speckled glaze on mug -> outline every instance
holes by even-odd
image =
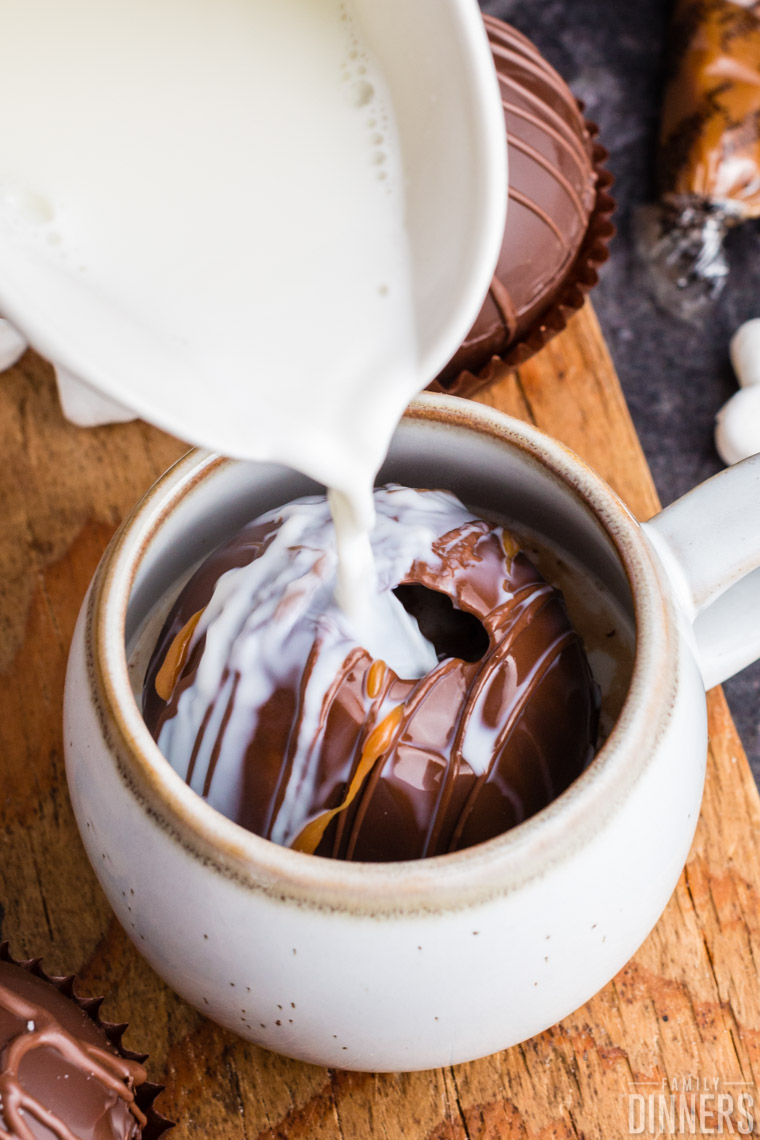
[[[760,501],[760,456],[718,475],[641,527],[601,479],[559,443],[491,409],[448,397],[422,397],[412,405],[397,432],[380,480],[449,487],[474,508],[490,508],[537,529],[589,566],[636,621],[636,653],[626,699],[615,727],[589,768],[549,807],[500,837],[458,853],[408,863],[347,864],[279,848],[221,816],[186,786],[158,752],[132,695],[124,646],[151,609],[198,560],[255,514],[314,488],[309,481],[283,468],[190,453],[160,479],[122,526],[104,556],[83,605],[71,649],[65,696],[65,748],[71,798],[86,850],[119,920],[148,961],[173,989],[216,1021],[263,1046],[315,1063],[363,1070],[413,1070],[465,1061],[512,1045],[548,1027],[584,1002],[620,969],[652,928],[675,886],[696,825],[703,784],[707,737],[704,690],[760,655],[760,534],[746,534],[747,512]]]

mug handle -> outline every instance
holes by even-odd
[[[664,568],[682,611],[692,629],[695,654],[707,689],[720,683],[760,657],[760,453],[742,461],[705,481],[642,525]]]

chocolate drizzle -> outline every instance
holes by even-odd
[[[452,386],[462,371],[477,371],[495,355],[504,355],[513,343],[523,338],[557,297],[568,279],[587,232],[596,194],[593,144],[577,103],[564,81],[525,36],[496,18],[484,17],[500,86],[507,134],[509,161],[509,204],[506,227],[495,275],[481,312],[461,348],[435,381],[443,390]]]
[[[415,524],[414,504],[443,499],[447,507],[424,555],[415,557],[391,583],[429,641],[446,647],[437,664],[421,677],[405,678],[357,644],[348,644],[319,694],[320,705],[312,719],[314,677],[322,666],[325,645],[316,626],[303,658],[286,666],[283,680],[243,722],[251,725],[243,737],[230,730],[231,716],[240,717],[240,687],[257,681],[235,673],[234,660],[250,659],[251,633],[242,632],[199,725],[186,777],[210,802],[256,833],[316,854],[367,861],[387,861],[443,854],[492,838],[528,817],[559,795],[592,758],[596,738],[598,695],[580,639],[569,624],[560,593],[545,581],[503,528],[469,516],[452,496],[397,488],[378,493],[401,531]],[[154,681],[189,617],[209,604],[221,576],[227,593],[235,588],[226,570],[263,557],[276,530],[270,518],[252,524],[212,556],[189,582],[169,616],[148,669],[144,693],[145,721],[163,748],[165,728],[178,732],[172,722],[208,684],[208,671],[199,689],[205,635],[203,619],[169,701],[159,699]],[[287,804],[302,804],[298,824],[283,825]],[[195,770],[201,753],[209,758],[205,777]],[[433,593],[445,595],[455,607],[436,605]]]
[[[146,1089],[146,1071],[138,1058],[112,1046],[107,1031],[64,991],[71,979],[48,980],[44,975],[31,973],[36,964],[15,965],[4,948],[0,965],[0,1047],[3,1051],[0,1075],[0,1138],[24,1140],[136,1140],[143,1135],[150,1103],[159,1089],[148,1085],[148,1098],[137,1098],[138,1085]],[[158,1136],[169,1124],[152,1113],[152,1135]],[[123,1027],[113,1027],[119,1036]],[[88,1007],[99,1003],[81,1003]]]

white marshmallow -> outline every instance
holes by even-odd
[[[737,462],[760,451],[760,386],[756,385],[741,389],[725,404],[716,417],[715,438],[716,447],[722,460],[729,465]]]
[[[729,465],[760,452],[760,319],[756,318],[744,323],[732,337],[729,348],[730,356],[740,389],[721,409],[716,416],[715,437],[716,448],[723,461]]]
[[[744,322],[731,338],[729,349],[731,361],[740,387],[749,387],[760,383],[760,317]]]

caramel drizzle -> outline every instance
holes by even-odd
[[[68,1032],[47,1009],[27,1000],[0,984],[0,1005],[25,1023],[34,1025],[34,1029],[26,1029],[10,1040],[3,1050],[3,1070],[0,1074],[0,1111],[7,1127],[0,1126],[0,1137],[4,1140],[35,1140],[35,1134],[24,1121],[24,1113],[38,1121],[60,1140],[78,1140],[77,1136],[58,1116],[25,1090],[19,1076],[21,1062],[26,1055],[39,1048],[50,1048],[73,1066],[98,1080],[127,1105],[140,1128],[148,1122],[135,1100],[134,1087],[143,1083],[148,1075],[143,1066],[100,1047],[78,1039]]]
[[[305,826],[291,845],[293,849],[311,854],[317,849],[330,822],[340,813],[344,812],[351,804],[360,790],[362,784],[378,760],[389,751],[394,743],[404,712],[404,705],[398,705],[371,731],[362,750],[360,761],[351,780],[344,800],[336,807],[324,812]]]
[[[160,699],[165,702],[169,701],[186,662],[191,640],[204,610],[203,608],[192,615],[171,642],[154,682],[156,692]]]
[[[393,675],[384,662],[377,658],[372,664],[366,675],[366,688],[368,698],[373,702],[368,711],[352,762],[351,777],[352,777],[360,760],[366,739],[384,702],[387,690],[392,682]],[[344,812],[339,815],[331,854],[333,858],[339,857],[348,815]],[[367,784],[361,794],[359,802],[359,813],[363,814],[363,806],[367,797],[366,788],[371,785],[373,789],[383,767],[378,764],[370,774]],[[354,831],[349,834],[349,844],[351,844]]]
[[[443,679],[447,674],[458,667],[457,659],[451,658],[442,662],[430,673],[419,681],[403,705],[403,719],[399,727],[396,738],[398,740],[402,737],[404,730],[419,707],[431,692]],[[345,859],[352,860],[356,845],[359,839],[365,815],[382,774],[382,766],[378,765],[371,773],[362,793],[346,848]]]
[[[517,540],[510,531],[503,529],[501,533],[501,544],[507,559],[507,569],[511,571],[511,565],[515,558],[519,553],[521,548]]]
[[[387,668],[384,661],[380,659],[375,659],[368,672],[366,682],[367,695],[370,699],[374,699],[379,695],[382,690],[383,684],[387,674]]]

